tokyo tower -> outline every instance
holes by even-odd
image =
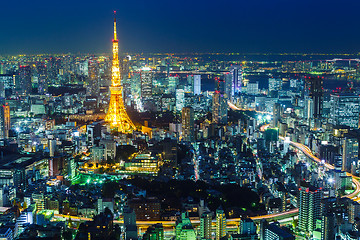
[[[131,133],[137,129],[129,117],[126,111],[124,104],[122,93],[123,88],[121,84],[121,77],[119,65],[118,46],[117,34],[116,29],[116,19],[114,15],[114,39],[112,40],[113,44],[113,49],[112,72],[112,83],[110,89],[111,94],[109,106],[105,119],[106,122],[110,124],[111,127],[122,133]]]

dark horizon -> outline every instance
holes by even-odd
[[[246,53],[313,53],[356,54],[360,52],[360,33],[356,30],[359,25],[360,21],[357,17],[357,10],[360,6],[360,2],[348,0],[340,4],[334,0],[327,1],[321,0],[315,2],[310,0],[291,2],[281,0],[269,1],[260,0],[256,2],[246,1],[230,1],[220,2],[199,0],[195,2],[187,0],[180,3],[161,0],[150,2],[142,0],[121,2],[113,1],[100,4],[96,1],[74,1],[51,2],[40,0],[36,4],[25,1],[15,3],[8,1],[3,2],[0,12],[0,19],[3,24],[0,36],[0,55],[63,53],[79,53],[86,54],[111,53],[111,47],[113,10],[117,10],[118,32],[120,52],[153,53],[180,53],[193,52],[206,53],[211,52]]]

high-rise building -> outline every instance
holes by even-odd
[[[3,104],[0,108],[0,139],[5,139],[9,138],[10,122],[10,106],[7,104]]]
[[[0,97],[5,98],[11,95],[15,86],[14,79],[15,79],[13,75],[0,75]]]
[[[125,240],[129,240],[131,239],[135,240],[138,238],[136,220],[136,215],[132,208],[125,207],[124,210],[123,214],[125,233]]]
[[[192,107],[184,107],[182,110],[182,137],[184,141],[194,142],[194,111]]]
[[[183,89],[176,89],[176,111],[179,112],[182,110],[185,104],[185,93]]]
[[[316,226],[316,219],[321,218],[321,208],[322,190],[321,188],[317,188],[310,186],[301,186],[299,195],[300,194],[298,202],[299,210],[299,229],[307,233],[311,233],[315,230]],[[309,185],[305,183],[304,183],[304,185]]]
[[[100,91],[100,81],[99,68],[99,64],[96,58],[93,58],[89,60],[88,65],[88,82],[87,89],[88,95],[97,96],[99,95]]]
[[[177,85],[178,85],[179,81],[179,77],[177,76],[169,76],[168,79],[168,85],[166,93],[171,94],[171,93],[175,93]]]
[[[222,237],[226,236],[227,233],[226,228],[226,217],[224,211],[221,209],[217,209],[216,212],[216,227],[215,238],[216,240],[220,240]]]
[[[22,64],[19,69],[19,80],[16,87],[19,89],[22,94],[31,94],[32,89],[31,72],[31,67],[27,65],[28,66],[23,66]]]
[[[357,169],[359,158],[358,160],[359,150],[359,143],[357,138],[355,137],[347,136],[344,138],[343,149],[343,153],[342,170],[348,172],[352,172],[353,164]]]
[[[322,217],[321,228],[321,239],[328,240],[335,240],[335,221],[336,221],[334,213],[330,212],[327,212],[329,213],[325,213]]]
[[[201,239],[208,240],[212,239],[212,216],[210,212],[206,212],[204,213],[203,213],[200,219],[200,235]]]
[[[231,72],[226,72],[228,73],[224,74],[225,88],[225,93],[228,97],[231,102],[232,95],[233,97],[232,90],[232,81],[233,81]]]
[[[275,128],[279,126],[280,119],[282,108],[280,104],[279,103],[275,103],[273,107],[273,112],[272,127],[274,127]]]
[[[194,75],[193,82],[193,94],[196,95],[200,95],[201,93],[201,75]]]
[[[323,79],[319,77],[311,77],[313,78],[308,78],[306,82],[306,86],[309,91],[309,95],[312,100],[312,111],[313,115],[311,117],[315,118],[316,119],[320,118],[322,116],[323,104]]]
[[[213,96],[212,117],[213,123],[224,124],[228,123],[227,122],[228,112],[228,108],[227,97],[224,93],[225,87],[225,82],[224,80],[216,79],[217,83],[217,87],[215,91]]]
[[[335,94],[331,94],[330,97],[331,104],[330,115],[330,119],[333,125],[344,125],[348,126],[352,128],[358,128],[359,126],[360,100],[360,96],[353,94],[342,94],[339,93]]]
[[[129,117],[127,113],[124,105],[123,96],[123,88],[121,84],[121,78],[119,64],[118,47],[118,43],[116,29],[116,18],[114,18],[114,30],[113,49],[112,72],[112,83],[110,89],[111,95],[110,99],[109,108],[105,118],[105,121],[109,123],[111,127],[122,133],[130,133],[137,129],[133,123]]]
[[[242,84],[243,78],[243,71],[241,66],[232,66],[230,72],[232,76],[232,95],[239,94],[241,91]]]
[[[152,97],[153,79],[153,74],[150,68],[145,67],[143,68],[142,68],[140,73],[141,85],[141,98],[144,99],[150,98]]]
[[[353,224],[354,223],[356,222],[356,218],[360,215],[360,203],[359,203],[355,201],[351,201],[348,206],[349,220],[349,222]]]

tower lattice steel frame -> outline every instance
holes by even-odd
[[[113,44],[113,49],[112,72],[112,83],[110,88],[111,94],[109,106],[108,111],[105,118],[105,121],[110,124],[111,127],[115,129],[119,132],[126,133],[131,133],[137,129],[129,117],[126,111],[124,104],[122,92],[123,92],[123,88],[121,84],[121,77],[119,65],[118,46],[117,34],[116,29],[116,18],[114,15],[114,39],[112,40]]]

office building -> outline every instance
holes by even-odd
[[[225,89],[225,81],[220,79],[216,79],[217,86],[213,96],[212,117],[213,123],[222,124],[226,124],[228,119],[227,120],[228,114],[228,101],[227,97],[224,93]]]
[[[352,171],[353,165],[356,170],[358,165],[359,143],[357,137],[347,136],[344,138],[343,147],[343,153],[342,170],[351,173]]]
[[[249,95],[257,95],[259,92],[259,83],[257,82],[249,82],[246,86],[246,93]]]
[[[338,93],[336,94],[331,94],[330,97],[331,104],[330,115],[330,119],[332,124],[337,125],[343,125],[348,126],[352,128],[359,128],[359,115],[360,111],[359,102],[359,96],[354,94],[342,94]]]
[[[125,232],[125,240],[131,240],[129,239],[135,240],[138,238],[136,220],[136,215],[132,208],[126,207],[125,206],[123,213],[124,224]]]
[[[325,213],[322,217],[321,226],[321,239],[328,240],[335,240],[335,224],[336,220],[335,218],[335,214],[331,212],[327,212],[329,213]]]
[[[185,91],[182,89],[176,89],[176,111],[179,112],[182,110],[185,104]]]
[[[201,93],[201,75],[194,75],[193,78],[193,94],[196,95],[200,95]]]
[[[15,76],[11,75],[1,75],[0,73],[0,82],[1,90],[3,90],[4,91],[0,93],[0,97],[4,97],[3,98],[10,96],[13,91],[15,87]]]
[[[9,138],[10,124],[10,106],[7,104],[3,104],[0,108],[0,139],[5,139]]]
[[[226,72],[228,73],[225,73],[223,77],[225,82],[225,93],[228,97],[230,101],[232,100],[232,96],[233,96],[232,92],[232,88],[233,76],[231,72]]]
[[[314,119],[318,119],[322,116],[323,104],[323,79],[320,77],[314,77],[306,79],[306,87],[309,91],[309,97],[311,98],[312,102],[312,107],[311,105],[312,112],[312,116]]]
[[[282,108],[280,104],[279,103],[275,103],[273,107],[273,112],[272,127],[276,128],[279,127],[280,119],[282,112]]]
[[[239,229],[240,234],[244,235],[249,236],[256,234],[256,230],[257,230],[256,226],[252,219],[248,218],[244,218],[240,220]]]
[[[149,68],[143,67],[145,68],[142,68],[140,73],[141,85],[141,97],[142,99],[146,99],[152,97],[153,79],[153,74],[150,68]]]
[[[19,80],[16,87],[19,89],[22,94],[31,94],[32,89],[31,72],[31,67],[27,65],[28,66],[20,66],[19,69]]]
[[[243,72],[242,67],[237,65],[238,66],[232,66],[230,72],[230,73],[232,77],[232,91],[231,95],[239,94],[241,91],[242,84],[243,78]]]
[[[195,140],[194,135],[195,137],[194,128],[194,111],[192,107],[184,107],[182,110],[182,139],[185,141],[193,142]]]

